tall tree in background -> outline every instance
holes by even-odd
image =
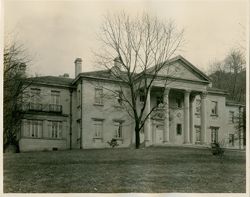
[[[4,149],[10,145],[14,145],[18,149],[18,135],[20,130],[21,120],[21,114],[19,108],[25,89],[30,85],[24,83],[26,76],[25,72],[26,70],[26,64],[29,60],[25,54],[25,51],[21,45],[13,44],[9,46],[5,46],[4,49],[4,71],[3,69],[4,75],[4,99],[3,112],[4,128],[3,135]]]
[[[213,87],[222,89],[227,91],[228,93],[227,99],[238,102],[245,105],[246,99],[245,101],[246,95],[246,61],[244,53],[239,49],[232,49],[223,61],[214,62],[211,66],[211,72],[210,77],[212,80]],[[239,140],[239,148],[246,144],[246,111],[245,107],[239,106],[239,113],[235,114],[235,128],[237,132],[237,137]],[[243,138],[243,144],[241,143]]]
[[[230,52],[223,61],[214,62],[210,67],[212,68],[210,76],[212,80],[213,86],[213,87],[223,89],[227,91],[228,91],[229,95],[228,94],[228,99],[239,102],[244,103],[245,103],[246,89],[246,64],[245,57],[242,51],[237,49],[232,49]]]
[[[148,104],[148,94],[153,83],[157,78],[160,71],[168,65],[168,61],[180,47],[183,42],[183,31],[178,31],[175,25],[172,21],[163,22],[158,19],[145,14],[137,18],[133,18],[123,13],[123,14],[111,16],[112,15],[107,15],[104,20],[101,30],[101,35],[100,37],[103,44],[102,54],[96,54],[98,58],[98,64],[103,66],[112,73],[112,74],[116,79],[120,88],[119,95],[120,99],[125,103],[124,107],[134,121],[135,127],[135,138],[136,148],[139,148],[140,144],[140,132],[150,115],[157,106],[156,106],[149,110],[145,110]],[[165,88],[167,85],[167,78],[164,78],[165,82]],[[113,66],[113,61],[115,58],[116,66]],[[139,97],[142,105],[137,102]]]

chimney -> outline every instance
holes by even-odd
[[[19,66],[19,70],[21,77],[25,77],[26,68],[26,64],[24,63],[20,63]]]
[[[114,61],[114,67],[119,69],[120,71],[121,69],[121,61],[120,57],[116,57],[113,61]]]
[[[63,76],[63,77],[68,78],[69,78],[69,74],[68,73],[64,73]]]
[[[82,71],[82,59],[80,58],[76,58],[75,62],[74,60],[75,66],[75,77],[77,77]]]

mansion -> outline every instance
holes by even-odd
[[[135,146],[135,125],[133,119],[121,104],[121,99],[116,96],[107,96],[109,90],[119,93],[119,87],[117,81],[109,70],[104,70],[88,72],[82,72],[82,60],[78,57],[75,61],[75,78],[71,78],[66,74],[62,76],[45,76],[29,78],[33,83],[27,89],[25,100],[20,110],[22,114],[22,122],[19,137],[19,147],[21,152],[38,150],[40,151],[51,150],[74,149],[109,148],[109,143],[112,139],[116,139],[120,147],[128,147]],[[149,113],[153,107],[157,106],[155,110],[151,113],[140,133],[140,140],[142,145],[146,147],[150,146],[185,145],[206,147],[214,142],[218,142],[228,148],[242,148],[243,145],[242,134],[237,127],[239,117],[243,110],[243,105],[225,100],[227,93],[223,90],[212,88],[211,80],[207,76],[188,61],[180,55],[169,60],[169,65],[177,72],[171,82],[167,86],[160,80],[154,81],[147,96],[145,112]],[[168,77],[166,73],[166,69],[162,68],[157,77]],[[138,106],[140,107],[142,98],[138,96]],[[115,60],[113,66],[117,66]],[[161,106],[164,100],[165,105]]]

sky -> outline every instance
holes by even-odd
[[[98,36],[104,15],[108,13],[116,14],[123,11],[130,15],[134,16],[146,12],[163,20],[173,19],[179,29],[184,29],[184,33],[185,43],[180,54],[197,67],[203,71],[207,71],[210,63],[216,60],[223,60],[230,50],[246,44],[247,14],[247,9],[248,5],[246,0],[201,0],[197,1],[187,0],[176,0],[168,1],[146,0],[136,1],[129,0],[113,1],[101,0],[97,1],[93,0],[63,1],[57,0],[53,1],[23,0],[4,0],[4,34],[5,42],[10,42],[14,41],[20,43],[26,48],[26,52],[32,61],[28,64],[29,73],[33,75],[52,75],[57,76],[65,73],[69,73],[70,77],[74,77],[74,61],[77,57],[81,57],[83,61],[83,71],[89,71],[97,69],[94,64],[95,58],[92,51],[98,52],[100,49],[100,44],[98,40]]]

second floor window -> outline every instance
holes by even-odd
[[[211,115],[218,115],[218,103],[216,101],[212,101],[211,106]]]
[[[81,103],[81,93],[79,89],[77,92],[77,97],[78,107]]]
[[[58,105],[60,104],[60,92],[58,91],[53,91],[52,89],[51,94],[51,104]]]
[[[233,111],[229,111],[229,123],[234,123],[234,112]]]
[[[116,91],[116,96],[117,102],[120,104],[118,105],[122,105],[122,91]]]
[[[182,100],[179,98],[176,99],[177,108],[181,108],[182,106]]]
[[[144,94],[140,94],[139,99],[140,97],[139,101],[140,99],[140,102],[144,102],[145,100],[145,95]]]
[[[157,96],[156,98],[157,106],[160,106],[158,105],[163,104],[163,97],[161,96]]]
[[[95,104],[103,104],[103,89],[101,88],[95,88]]]
[[[200,114],[201,110],[201,101],[202,100],[198,99],[196,101],[196,112],[194,113],[199,114]]]
[[[31,88],[30,102],[33,103],[39,103],[41,94],[41,90],[37,88]]]

